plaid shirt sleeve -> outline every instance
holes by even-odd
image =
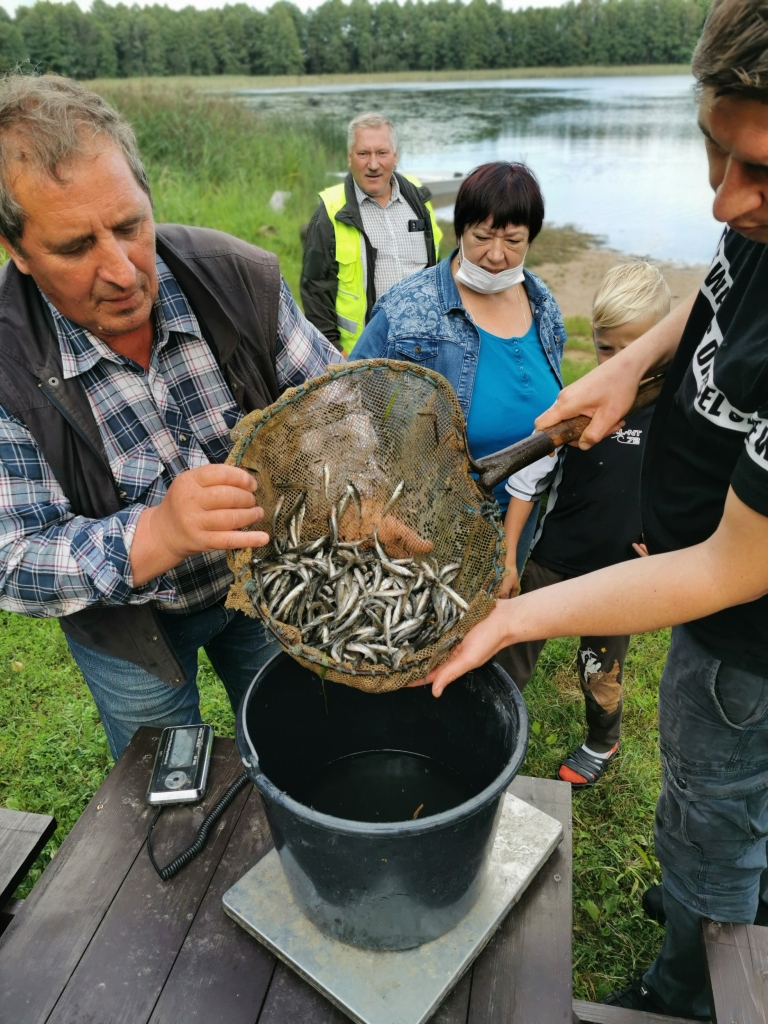
[[[134,590],[128,554],[142,506],[136,505],[99,520],[73,515],[70,505],[33,438],[24,425],[0,406],[0,608],[34,617],[65,616],[93,604],[141,604],[153,599],[167,597],[168,582],[162,577]]]
[[[306,380],[324,374],[327,364],[344,362],[344,356],[307,320],[299,309],[286,282],[282,278],[279,303],[276,354],[276,374],[280,389],[299,385]]]

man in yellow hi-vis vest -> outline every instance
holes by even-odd
[[[428,190],[414,177],[396,172],[398,154],[395,130],[391,121],[381,114],[371,113],[355,117],[348,127],[348,173],[344,182],[326,189],[308,228],[300,289],[306,317],[333,343],[348,354],[370,318],[375,300],[404,277],[436,263],[441,232],[435,220]]]

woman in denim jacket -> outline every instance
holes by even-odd
[[[478,167],[462,183],[455,203],[454,224],[459,246],[448,258],[401,281],[377,301],[368,324],[349,357],[355,359],[383,357],[417,363],[442,373],[453,386],[466,419],[469,446],[474,459],[493,453],[531,434],[534,419],[554,402],[562,385],[560,370],[565,334],[561,312],[549,290],[538,277],[523,269],[524,255],[543,225],[544,203],[538,184],[531,171],[522,164],[497,162]],[[511,575],[504,582],[501,596],[508,596],[512,574],[519,574],[531,544],[536,523],[536,506],[521,533],[517,551],[508,552],[507,565]],[[502,483],[494,490],[503,512],[510,499]]]

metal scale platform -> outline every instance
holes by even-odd
[[[457,926],[441,938],[411,950],[386,952],[359,949],[330,939],[306,918],[294,901],[276,851],[272,850],[223,896],[224,911],[358,1024],[424,1024],[492,936],[494,931],[563,838],[561,823],[507,792],[503,798],[502,809],[485,885],[477,903]]]

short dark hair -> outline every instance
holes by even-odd
[[[499,161],[482,165],[470,173],[461,184],[455,203],[454,214],[454,227],[457,241],[468,227],[480,223],[493,216],[492,228],[504,228],[511,224],[527,226],[529,233],[529,241],[533,241],[541,229],[544,217],[544,200],[537,180],[532,171],[524,164]]]
[[[715,0],[708,16],[693,56],[692,69],[699,88],[712,88],[717,95],[732,93],[768,102],[768,2],[764,0]]]

